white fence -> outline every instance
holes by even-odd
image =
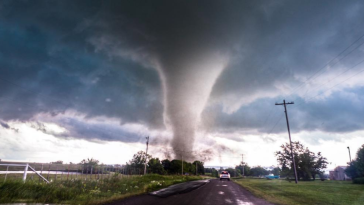
[[[7,169],[4,181],[6,181],[7,175],[9,172],[8,173],[9,167],[13,166],[14,167],[24,167],[23,180],[25,183],[27,176],[27,174],[29,169],[39,176],[41,179],[48,183],[50,182],[45,178],[32,167],[28,164],[0,164],[0,166],[6,166],[7,168]]]

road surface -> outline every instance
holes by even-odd
[[[215,180],[210,180],[210,182],[199,188],[195,190],[186,193],[173,195],[168,197],[164,198],[153,196],[147,194],[138,196],[131,197],[121,201],[113,202],[112,205],[218,205],[222,204],[235,205],[273,205],[267,201],[255,197],[249,192],[237,184],[231,181],[221,181],[217,179],[213,179]]]

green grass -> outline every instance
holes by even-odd
[[[289,205],[355,205],[364,205],[364,185],[353,184],[349,181],[299,181],[298,184],[284,180],[249,179],[237,179],[233,181],[244,187],[255,195],[266,200],[276,204]]]
[[[92,181],[103,180],[111,177],[115,174],[114,172],[110,172],[110,174],[84,174],[74,175],[65,173],[51,174],[47,175],[47,173],[43,173],[42,176],[49,180],[51,182],[59,181],[72,180],[88,180]],[[22,180],[23,176],[23,174],[8,174],[5,181],[5,174],[1,174],[0,177],[0,183],[9,180]],[[41,180],[37,175],[31,172],[28,172],[26,181],[40,182]],[[123,175],[119,174],[119,178]]]
[[[174,184],[193,180],[202,179],[202,177],[194,176],[151,175],[139,176],[125,176],[114,174],[110,178],[86,180],[83,179],[57,180],[49,184],[41,182],[37,179],[29,180],[25,183],[20,180],[15,180],[7,179],[6,182],[0,182],[0,203],[48,203],[71,204],[100,204],[147,192],[156,190]]]

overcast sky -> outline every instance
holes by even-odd
[[[237,165],[244,153],[244,160],[251,166],[261,165],[266,166],[278,164],[274,155],[281,144],[289,142],[283,106],[275,106],[284,100],[296,103],[287,106],[293,141],[299,141],[315,152],[321,151],[331,164],[331,168],[337,165],[345,165],[349,160],[347,146],[351,147],[352,157],[364,142],[364,26],[364,2],[360,1],[181,1],[13,1],[2,0],[0,6],[0,157],[4,160],[47,162],[59,160],[77,162],[85,158],[93,157],[105,163],[125,163],[139,150],[145,149],[145,136],[151,136],[150,151],[153,156],[161,158],[173,157],[173,137],[179,134],[183,143],[191,141],[192,152],[196,159],[204,160],[206,165]],[[193,113],[188,117],[180,117],[187,113]]]

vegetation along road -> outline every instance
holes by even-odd
[[[296,185],[294,181],[290,182],[283,180],[250,179],[238,179],[234,181],[253,193],[255,195],[275,204],[290,205],[306,205],[310,204],[321,205],[364,205],[364,186],[361,184],[354,184],[350,181],[322,181],[318,180],[312,181],[300,181]]]

